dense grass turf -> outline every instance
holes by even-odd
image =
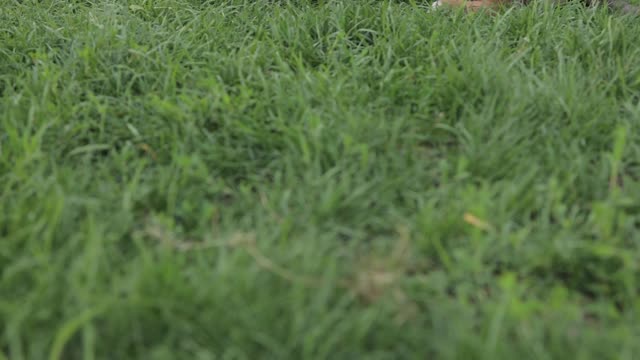
[[[630,359],[640,357],[640,271],[640,137],[640,21],[573,4],[559,9],[537,4],[492,16],[426,11],[428,4],[394,1],[186,1],[3,1],[0,17],[0,359],[505,359]]]

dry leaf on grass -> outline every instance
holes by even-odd
[[[463,217],[464,221],[473,226],[479,229],[486,231],[492,231],[493,227],[487,222],[481,219],[470,213],[465,213]]]

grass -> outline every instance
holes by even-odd
[[[632,359],[640,356],[640,269],[640,137],[640,24],[636,19],[574,4],[559,8],[539,4],[509,10],[493,17],[448,11],[427,12],[428,4],[408,1],[253,1],[139,0],[121,1],[3,0],[0,15],[0,359],[502,359]]]

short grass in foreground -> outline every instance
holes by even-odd
[[[630,359],[639,357],[640,175],[640,21],[576,5],[557,8],[535,5],[494,16],[425,11],[429,4],[389,1],[128,1],[3,1],[0,16],[0,359],[551,359]]]

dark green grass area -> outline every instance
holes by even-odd
[[[447,10],[428,12],[428,5],[407,1],[186,1],[3,1],[0,13],[0,359],[632,359],[640,357],[640,201],[640,22],[634,18],[574,4],[556,8],[540,4],[506,10],[497,16],[469,15]]]

